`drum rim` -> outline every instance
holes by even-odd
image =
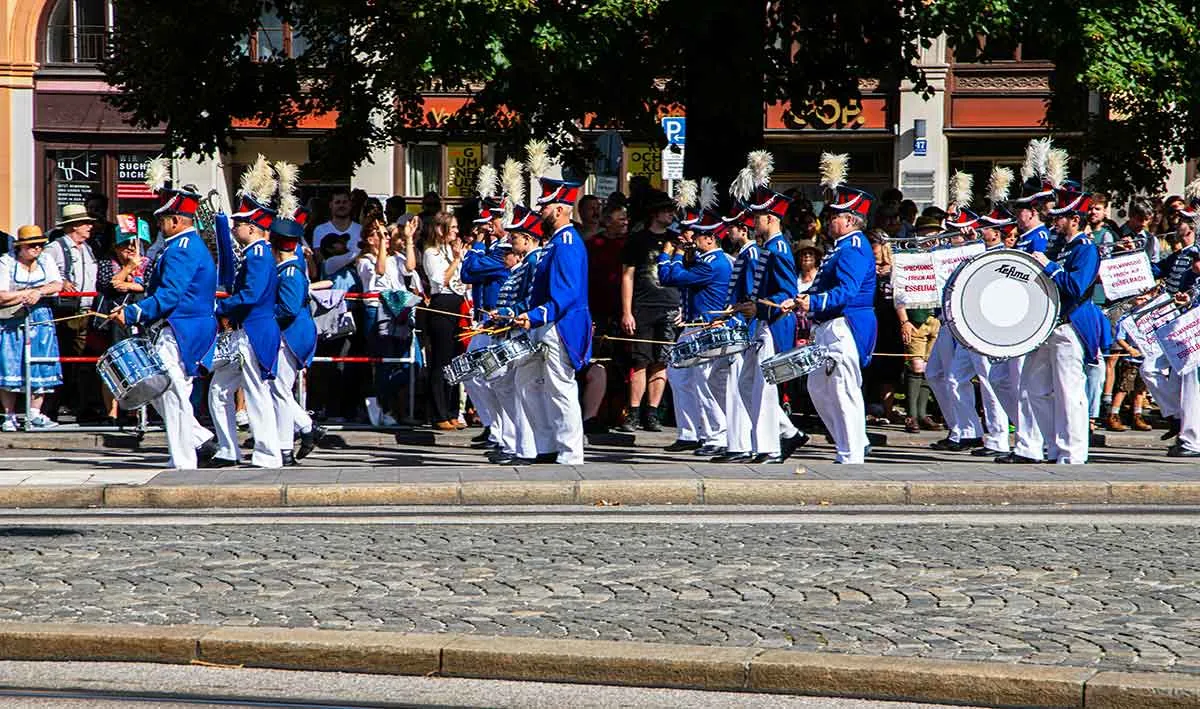
[[[1061,300],[1057,287],[1038,261],[1029,253],[1012,249],[1002,249],[984,252],[959,265],[947,280],[944,291],[942,305],[944,324],[958,343],[974,352],[993,358],[1008,359],[1023,356],[1035,350],[1048,339],[1061,322]],[[1046,319],[1040,335],[1025,341],[1022,345],[992,348],[979,346],[992,344],[981,340],[973,331],[963,329],[966,324],[961,315],[954,317],[958,311],[954,304],[954,294],[959,290],[956,285],[960,277],[969,269],[976,271],[985,267],[989,261],[1015,259],[1032,269],[1039,284],[1051,303],[1052,311]],[[972,336],[975,341],[971,343],[962,333]]]

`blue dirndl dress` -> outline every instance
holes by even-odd
[[[21,326],[27,322],[45,322],[53,319],[52,309],[42,301],[30,309],[26,310],[17,316],[0,321],[0,390],[24,391],[24,344]],[[10,255],[5,255],[0,261],[7,290],[19,290],[43,285],[60,279],[53,263],[47,258],[39,257],[32,271],[27,271]],[[55,326],[51,324],[30,326],[31,350],[33,357],[59,357],[59,350]],[[59,361],[45,363],[34,363],[31,369],[31,385],[33,393],[43,393],[62,385],[62,370]]]

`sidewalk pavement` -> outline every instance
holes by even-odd
[[[1109,434],[1092,456],[1096,463],[1078,466],[1002,465],[964,453],[939,453],[927,448],[940,434],[907,434],[897,430],[873,430],[874,451],[867,464],[851,467],[832,463],[832,448],[819,439],[782,465],[724,465],[661,450],[675,438],[673,432],[591,436],[586,464],[575,466],[546,465],[511,467],[489,465],[469,441],[475,430],[443,434],[427,430],[391,432],[339,431],[301,467],[272,470],[244,468],[185,471],[162,470],[166,452],[161,434],[150,434],[140,443],[132,436],[65,431],[41,434],[6,434],[0,440],[0,492],[0,507],[292,507],[378,505],[611,505],[615,504],[806,505],[1200,504],[1200,471],[1194,461],[1166,458],[1157,434]]]

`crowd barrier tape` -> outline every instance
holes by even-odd
[[[32,357],[32,344],[27,327],[22,326],[24,362],[23,366],[24,392],[26,408],[24,426],[25,432],[42,432],[32,428],[30,421],[32,412],[32,365],[37,364],[57,363],[62,364],[96,364],[100,358],[93,356]],[[414,365],[417,361],[416,353],[417,341],[413,338],[408,355],[404,357],[339,356],[317,356],[313,358],[313,364],[401,364]],[[411,419],[415,410],[415,367],[410,366],[408,372],[409,381],[408,394],[408,412]],[[148,430],[146,406],[137,408],[137,423],[134,430],[140,439]],[[296,396],[301,406],[306,406],[306,377],[298,376]],[[93,291],[61,291],[56,296],[69,298],[80,297],[99,297],[100,293]],[[379,299],[379,292],[348,292],[345,298],[353,300]],[[81,428],[77,430],[92,432],[118,432],[124,430],[121,426],[93,426]],[[216,297],[229,297],[224,293],[218,292]],[[49,433],[59,429],[44,429]]]

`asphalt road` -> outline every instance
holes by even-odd
[[[569,522],[531,515],[454,516],[449,522],[423,515],[335,520],[309,515],[293,520],[242,513],[241,522],[176,515],[131,525],[110,514],[105,525],[90,525],[88,516],[7,516],[0,531],[0,620],[346,628],[789,648],[818,651],[1200,673],[1200,518],[1191,514],[943,514],[927,517],[908,511],[862,515],[743,515],[735,511],[723,514],[621,514],[603,522],[585,517]]]

